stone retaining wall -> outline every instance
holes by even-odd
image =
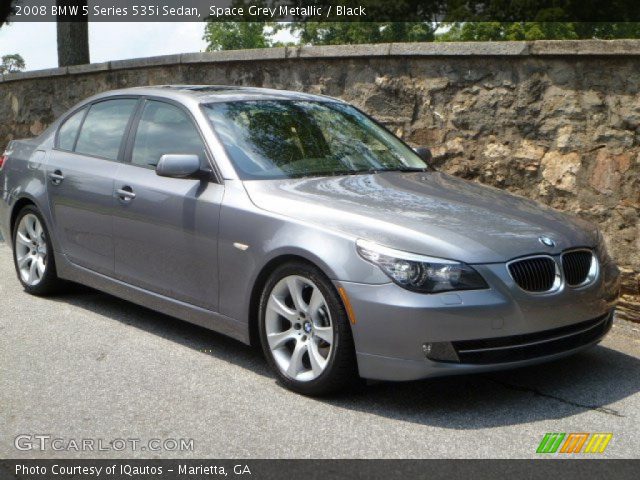
[[[10,139],[36,135],[74,103],[92,94],[106,90],[139,85],[176,83],[249,85],[300,90],[343,98],[366,110],[412,144],[432,147],[436,167],[453,174],[502,188],[592,220],[601,226],[611,251],[624,272],[624,295],[620,315],[640,321],[640,41],[567,41],[392,44],[268,49],[175,55],[5,75],[0,80],[0,150]]]

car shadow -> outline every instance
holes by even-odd
[[[640,391],[640,359],[607,347],[600,345],[570,357],[540,365],[492,373],[448,377],[411,382],[379,382],[316,401],[331,404],[337,407],[392,419],[450,429],[479,429],[564,418],[590,411],[616,418],[625,418],[625,412],[619,410],[613,404]],[[263,376],[274,378],[259,350],[217,333],[159,313],[78,284],[69,293],[58,296],[52,300],[77,306],[105,316],[246,369]]]
[[[229,337],[210,330],[155,311],[111,295],[80,284],[71,284],[66,292],[47,298],[50,300],[75,306],[107,317],[122,323],[177,343],[184,346],[198,351],[204,355],[216,357],[250,370],[262,376],[272,376],[260,350]]]
[[[601,345],[567,358],[539,365],[485,374],[458,376],[403,383],[385,382],[369,386],[360,396],[366,396],[366,403],[355,397],[329,400],[335,405],[344,408],[357,410],[397,420],[459,430],[489,428],[564,418],[590,411],[622,420],[627,415],[613,404],[640,391],[640,359]]]

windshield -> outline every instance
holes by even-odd
[[[386,171],[423,171],[428,165],[411,149],[385,129],[351,106],[335,102],[272,100],[255,101],[238,101],[207,104],[204,109],[236,169],[241,179],[265,179],[356,174]]]

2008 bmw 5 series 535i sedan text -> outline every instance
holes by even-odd
[[[430,168],[427,148],[412,149],[356,108],[336,99],[295,92],[224,86],[160,86],[106,92],[79,103],[35,139],[11,142],[0,160],[0,230],[12,246],[18,279],[29,293],[45,296],[69,279],[260,346],[282,385],[312,396],[340,389],[360,379],[405,380],[514,367],[552,360],[598,343],[610,328],[619,290],[619,272],[606,250],[601,234],[593,225],[501,191],[440,173]]]

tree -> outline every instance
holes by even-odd
[[[329,45],[401,42],[421,42],[434,40],[434,24],[427,22],[295,22],[283,25],[278,28],[288,28],[293,34],[299,35],[301,45]]]
[[[0,74],[15,73],[24,70],[26,65],[24,60],[20,54],[10,54],[2,56],[1,60],[0,69]]]
[[[9,16],[15,12],[15,5],[17,4],[17,0],[4,0],[0,5],[0,28],[7,22]]]
[[[385,0],[367,0],[366,5],[367,16],[381,20],[377,22],[343,21],[334,14],[322,22],[307,21],[303,14],[294,17],[291,22],[274,24],[274,31],[289,30],[301,45],[327,45],[400,42],[452,41],[502,41],[507,40],[640,38],[640,11],[637,7],[637,0],[610,0],[603,2],[596,0],[399,0],[392,2]],[[218,26],[214,28],[217,37],[225,40],[212,42],[211,49],[250,48],[280,45],[270,39],[265,28],[243,29],[237,26]],[[272,5],[283,3],[278,0],[232,0],[233,6],[246,8],[248,4]],[[331,0],[287,0],[288,4],[298,7],[311,5],[326,7]],[[340,2],[353,6],[359,3],[355,0]],[[412,22],[398,21],[408,17],[416,20]],[[242,20],[242,18],[226,18],[230,21]]]
[[[243,16],[208,17],[203,38],[208,43],[207,51],[266,48],[274,46],[271,37],[274,31],[275,22],[270,21],[270,17],[263,15],[251,17],[251,21],[246,21],[247,15]],[[247,12],[249,4],[247,0],[232,0],[230,6]],[[251,0],[251,5],[258,7],[266,7],[269,0]]]
[[[271,46],[270,40],[266,31],[266,22],[207,22],[203,39],[208,42],[207,51],[213,51],[243,49],[265,48]]]
[[[462,22],[445,25],[448,29],[446,32],[436,35],[436,41],[503,41],[540,40],[545,39],[550,40],[605,39],[628,38],[640,38],[640,23],[634,22],[606,23],[572,22]]]
[[[278,31],[287,30],[297,36],[299,44],[306,45],[329,45],[396,42],[406,41],[411,42],[430,41],[434,40],[434,24],[423,22],[301,22],[284,23],[264,22],[248,22],[235,21],[231,22],[208,22],[205,28],[204,40],[208,43],[207,50],[211,51],[273,47],[285,45],[281,42],[273,41],[273,37]]]
[[[88,25],[87,18],[82,15],[72,15],[66,14],[57,16],[57,32],[58,64],[60,67],[90,63],[88,31]],[[67,5],[77,7],[81,13],[83,8],[87,6],[87,0],[56,0],[57,5]]]
[[[81,15],[59,15],[57,19],[58,66],[65,66],[90,63],[87,18]],[[6,23],[10,15],[15,12],[15,7],[19,0],[1,0],[0,9],[0,28]],[[81,13],[83,6],[87,6],[87,0],[56,0],[56,4],[60,6],[62,5],[77,6]]]
[[[1,57],[0,74],[14,73],[25,69],[25,62],[21,55],[17,54],[8,54]],[[17,2],[16,0],[4,1],[0,6],[0,27],[7,23],[8,17],[15,12],[15,6]]]

